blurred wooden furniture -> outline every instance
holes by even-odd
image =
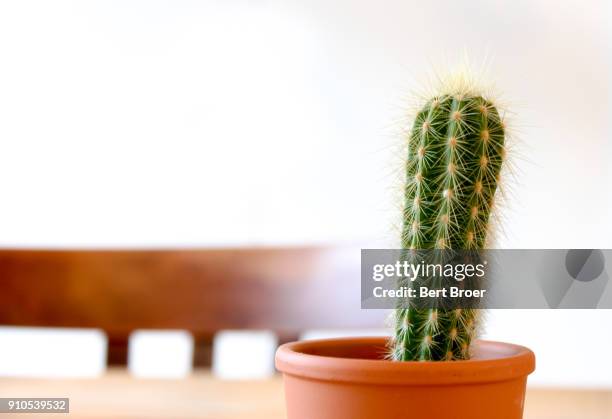
[[[360,249],[310,248],[236,248],[232,249],[182,250],[22,250],[0,249],[0,325],[71,327],[101,328],[109,336],[109,364],[126,364],[127,337],[135,329],[186,329],[193,333],[196,341],[195,364],[199,366],[209,365],[211,344],[214,333],[223,329],[266,329],[275,331],[282,342],[295,339],[305,329],[328,328],[381,327],[385,313],[378,310],[360,310]]]
[[[176,328],[190,330],[197,340],[196,365],[206,365],[210,360],[210,343],[215,332],[222,329],[272,329],[284,340],[295,338],[302,330],[314,328],[380,327],[385,312],[360,310],[360,286],[359,249],[295,248],[286,249],[145,250],[88,251],[80,250],[0,250],[0,324],[31,326],[92,327],[105,329],[110,341],[109,355],[111,363],[124,363],[127,338],[131,330],[145,328]],[[208,371],[199,369],[185,380],[144,380],[131,377],[125,369],[112,368],[103,377],[96,379],[44,379],[0,378],[0,396],[5,397],[70,397],[71,418],[139,418],[280,419],[285,417],[281,377],[263,381],[221,381],[212,377]],[[537,390],[529,389],[527,398],[525,419],[612,419],[612,392],[594,391]],[[19,418],[38,417],[19,413]],[[45,417],[66,417],[45,413]]]
[[[263,381],[222,381],[212,378],[208,372],[198,370],[190,378],[181,380],[146,380],[131,378],[125,370],[112,369],[101,379],[61,380],[19,379],[0,378],[0,394],[4,397],[25,397],[35,395],[39,397],[70,397],[70,418],[154,418],[251,419],[280,419],[285,418],[282,382],[279,376]],[[547,390],[529,389],[524,419],[612,419],[612,391]],[[45,418],[62,417],[66,415],[44,414]],[[18,414],[17,418],[38,417],[33,415]]]

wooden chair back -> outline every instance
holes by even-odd
[[[135,329],[186,329],[196,337],[195,364],[199,366],[210,364],[212,338],[217,331],[227,329],[264,329],[276,331],[281,342],[295,339],[303,330],[323,328],[358,328],[381,327],[385,312],[360,309],[360,249],[312,248],[254,248],[161,250],[0,250],[0,325],[101,328],[109,338],[109,365],[126,363],[128,335]]]

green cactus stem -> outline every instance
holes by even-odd
[[[459,93],[440,95],[432,98],[417,114],[409,136],[402,237],[402,249],[483,249],[487,240],[490,217],[504,156],[505,126],[498,109],[488,100],[476,94]],[[395,309],[395,335],[390,347],[390,358],[399,361],[461,360],[470,358],[470,345],[477,332],[478,309],[440,309],[409,307]]]

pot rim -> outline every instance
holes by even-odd
[[[535,354],[526,347],[508,343],[480,340],[473,343],[474,356],[470,360],[458,361],[416,361],[398,362],[382,359],[370,359],[316,355],[307,352],[324,350],[328,348],[338,348],[348,354],[357,349],[374,346],[382,351],[386,348],[389,337],[353,337],[345,338],[326,339],[292,342],[280,346],[276,352],[275,361],[276,368],[283,373],[297,377],[324,381],[395,385],[440,385],[478,383],[505,381],[525,377],[535,369]]]

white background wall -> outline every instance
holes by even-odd
[[[393,173],[397,170],[398,120],[414,82],[447,60],[454,62],[465,48],[476,64],[489,57],[491,73],[514,112],[521,143],[512,197],[506,207],[505,234],[497,244],[503,248],[612,248],[611,139],[609,135],[611,54],[610,11],[605,1],[416,1],[232,0],[228,1],[9,1],[0,3],[0,246],[120,246],[241,245],[295,243],[392,243],[396,234],[391,227],[397,216]],[[541,365],[535,380],[612,385],[612,361],[602,353],[612,345],[612,313],[604,311],[573,314],[497,312],[489,325],[490,334],[535,346]]]

